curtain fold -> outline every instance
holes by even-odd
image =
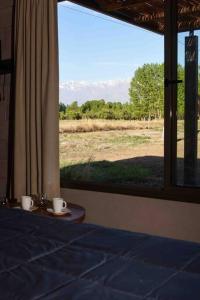
[[[43,193],[47,193],[48,197],[59,196],[60,192],[59,171],[59,116],[58,112],[59,102],[59,95],[58,88],[59,84],[58,71],[58,55],[57,10],[57,0],[15,0],[15,7],[14,55],[15,71],[15,105],[14,128],[14,147],[13,162],[14,168],[13,177],[13,189],[14,197],[18,199],[23,195]]]

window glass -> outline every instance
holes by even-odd
[[[164,71],[163,59],[164,49],[163,45],[164,41],[163,36],[120,21],[65,1],[58,5],[59,27],[60,88],[60,158],[61,184],[64,188],[70,181],[86,183],[105,184],[129,187],[137,186],[158,187],[163,186],[163,153],[164,131],[163,127],[164,95],[164,87],[163,83]]]
[[[200,72],[198,56],[199,56],[199,43],[200,31],[196,30],[193,32],[184,32],[178,34],[178,77],[184,82],[178,84],[177,107],[177,115],[178,119],[177,123],[178,127],[177,142],[177,184],[184,186],[200,186],[200,143],[199,128],[200,124],[199,118],[200,96],[199,98],[200,89],[199,72]]]

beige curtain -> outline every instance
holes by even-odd
[[[58,90],[58,46],[57,23],[57,0],[15,0],[15,34],[14,39],[15,79],[15,109],[14,132],[14,159],[13,157],[14,171],[13,185],[14,197],[19,199],[22,195],[43,193],[47,193],[48,197],[59,196],[60,191],[59,172],[59,137],[58,104],[59,99]]]

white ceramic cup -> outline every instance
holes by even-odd
[[[34,202],[30,196],[23,196],[22,195],[21,200],[22,209],[29,211],[30,211],[34,204]]]
[[[53,198],[53,209],[55,213],[58,213],[63,212],[61,211],[67,207],[67,202],[65,201],[61,198]]]

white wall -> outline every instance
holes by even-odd
[[[86,222],[98,224],[110,227],[125,229],[132,231],[143,232],[163,236],[200,242],[200,204],[187,203],[163,200],[139,197],[94,192],[68,189],[62,189],[61,193],[65,200],[74,203],[80,204],[86,208]]]

